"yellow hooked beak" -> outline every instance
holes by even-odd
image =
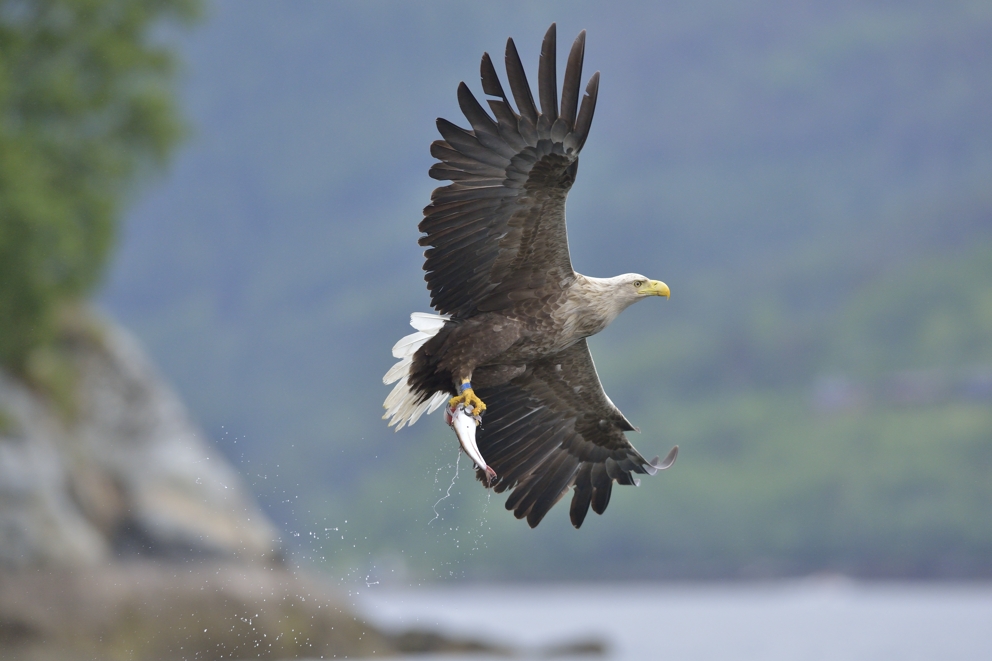
[[[655,280],[649,280],[643,287],[638,290],[638,294],[643,295],[651,295],[662,296],[668,298],[670,297],[670,288],[663,282]]]

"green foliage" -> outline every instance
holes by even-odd
[[[153,39],[153,29],[165,18],[188,20],[195,15],[197,0],[3,0],[0,4],[0,363],[23,373],[32,349],[52,342],[59,305],[87,293],[99,279],[113,242],[115,225],[129,186],[143,167],[161,164],[182,133],[170,85],[176,67],[171,52]]]

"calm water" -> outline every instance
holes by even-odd
[[[425,628],[517,646],[533,659],[544,655],[539,651],[557,643],[598,638],[608,645],[607,659],[619,660],[726,661],[867,660],[992,660],[992,585],[863,584],[837,579],[745,585],[712,585],[478,586],[402,589],[372,587],[356,596],[356,605],[370,621],[390,629]]]

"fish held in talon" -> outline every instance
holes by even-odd
[[[513,40],[506,41],[504,87],[491,57],[484,53],[480,69],[485,105],[461,82],[456,96],[468,128],[438,118],[440,137],[429,148],[436,161],[428,176],[449,183],[434,190],[420,226],[425,276],[435,314],[413,313],[410,321],[416,332],[397,341],[392,353],[399,361],[383,377],[386,384],[396,383],[385,402],[385,419],[398,430],[447,403],[445,418],[478,468],[477,478],[498,492],[509,492],[505,507],[534,528],[552,507],[571,490],[570,521],[578,529],[591,509],[598,514],[605,512],[614,484],[637,485],[635,474],[652,474],[673,465],[678,449],[670,451],[663,462],[646,460],[624,436],[635,428],[604,393],[585,338],[604,330],[624,309],[643,299],[671,296],[668,284],[633,272],[605,278],[582,275],[573,269],[566,236],[565,199],[577,175],[579,155],[589,133],[599,93],[599,71],[582,84],[586,32],[581,32],[570,47],[560,92],[557,81],[556,26],[552,24],[542,43],[535,98]],[[486,424],[479,426],[481,412],[486,411]]]
[[[445,411],[445,422],[454,429],[461,447],[478,468],[484,472],[488,481],[486,486],[493,484],[497,477],[495,471],[487,465],[478,449],[476,441],[476,432],[481,422],[481,416],[470,411],[468,406],[462,403],[450,405]]]

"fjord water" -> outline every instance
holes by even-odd
[[[992,584],[862,583],[832,577],[768,583],[708,584],[472,585],[399,589],[375,586],[357,596],[356,604],[370,621],[392,629],[435,628],[447,634],[477,638],[522,649],[525,658],[545,658],[550,647],[600,639],[608,648],[604,657],[580,655],[553,658],[604,658],[616,661],[663,659],[674,661],[864,661],[882,659],[960,661],[992,658]],[[447,659],[482,658],[443,656]]]

